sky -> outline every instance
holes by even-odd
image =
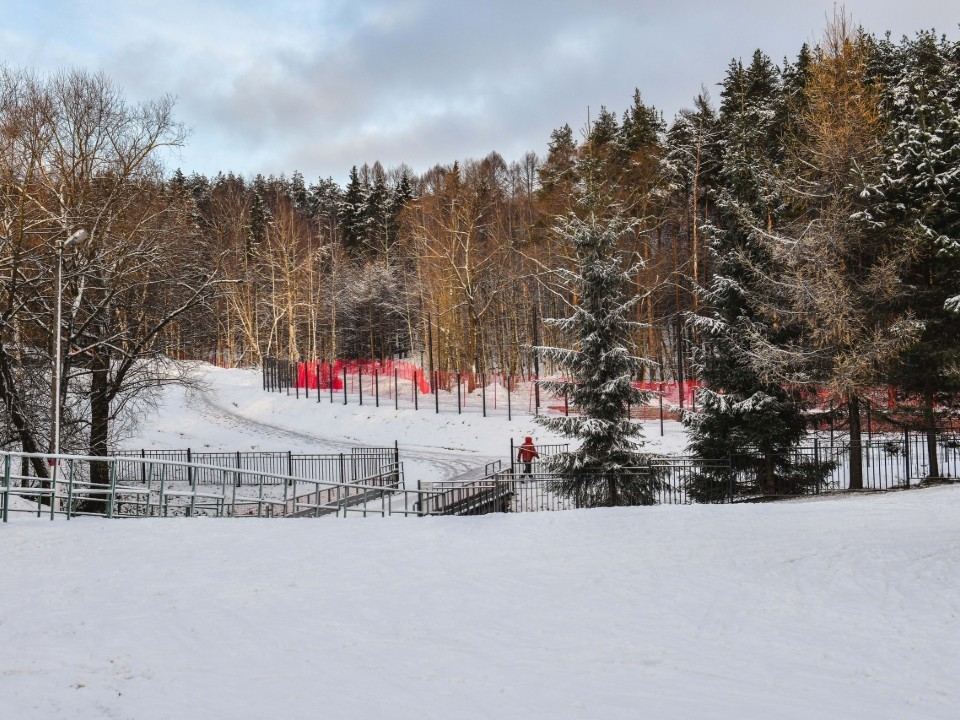
[[[530,151],[544,156],[552,130],[567,124],[579,132],[602,105],[621,116],[636,90],[669,119],[704,88],[715,98],[731,58],[749,58],[758,46],[777,62],[795,57],[804,42],[815,44],[835,6],[828,0],[655,1],[637,0],[470,1],[450,0],[165,0],[89,0],[82,3],[57,0],[0,0],[2,63],[46,73],[69,67],[104,72],[135,102],[170,94],[176,98],[176,116],[191,131],[186,146],[165,162],[186,172],[288,175],[298,169],[309,182],[328,177],[344,183],[351,166],[378,161],[388,168],[406,164],[416,172],[497,151],[509,162]],[[856,0],[845,5],[853,20],[879,36],[889,30],[896,37],[930,27],[957,38],[960,19],[955,0]]]

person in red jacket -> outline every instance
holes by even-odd
[[[532,437],[527,436],[518,449],[517,460],[523,464],[523,471],[520,476],[532,477],[532,462],[534,458],[539,458],[539,454],[533,442]]]

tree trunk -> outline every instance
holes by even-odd
[[[106,457],[108,452],[109,413],[110,407],[109,394],[109,356],[99,351],[94,355],[91,377],[90,400],[90,411],[91,421],[89,441],[89,455],[97,457]],[[90,468],[90,481],[96,486],[107,487],[109,483],[109,463],[92,461]],[[104,489],[101,493],[92,493],[84,504],[84,510],[93,513],[106,514],[108,491]]]
[[[929,478],[940,478],[937,445],[937,435],[936,420],[934,410],[934,399],[932,390],[924,392],[924,402],[923,406],[929,470],[928,475]]]
[[[24,453],[41,453],[31,428],[27,413],[24,408],[22,398],[17,392],[13,378],[12,365],[7,354],[0,347],[0,399],[6,407],[17,437]],[[40,457],[34,457],[29,460],[38,478],[46,479],[50,477],[49,469],[44,459]]]
[[[765,450],[763,453],[762,467],[760,471],[761,475],[759,480],[759,484],[762,494],[766,496],[776,495],[777,491],[775,475],[775,465],[773,453],[769,450]]]
[[[608,477],[608,502],[609,506],[616,506],[620,505],[617,478],[612,475]]]
[[[859,398],[855,393],[851,393],[848,402],[850,434],[850,467],[849,490],[863,490],[863,467],[862,432],[860,414]]]

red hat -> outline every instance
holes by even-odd
[[[525,438],[525,442],[530,443],[532,442],[532,437],[528,436],[526,437]]]

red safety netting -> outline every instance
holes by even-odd
[[[471,398],[486,395],[494,406],[498,404],[500,394],[508,395],[516,401],[518,408],[528,404],[531,410],[539,398],[539,404],[561,412],[568,411],[564,398],[553,397],[545,388],[536,389],[536,378],[531,375],[510,375],[500,372],[482,374],[473,372],[425,371],[413,363],[399,360],[385,360],[381,361],[354,359],[349,360],[301,362],[297,364],[297,387],[312,390],[370,394],[379,393],[389,396],[399,391],[398,386],[402,382],[407,394],[414,391],[421,395],[430,395],[436,391],[459,394],[461,405],[471,404]],[[663,395],[663,402],[667,405],[693,406],[696,391],[701,386],[697,381],[681,383],[634,382],[634,387]]]
[[[388,402],[397,406],[436,407],[437,411],[520,411],[571,414],[579,411],[566,398],[537,383],[537,378],[530,375],[509,375],[500,371],[483,374],[470,372],[426,371],[411,362],[400,360],[375,361],[360,359],[293,363],[268,359],[264,366],[264,383],[272,389],[304,390],[306,396],[329,396],[331,402],[337,394],[345,402],[352,396],[362,403],[368,401],[378,404]],[[647,403],[632,407],[631,414],[634,418],[678,417],[681,410],[696,410],[700,401],[696,395],[702,384],[693,380],[682,383],[635,382],[634,387],[653,393]],[[915,396],[907,396],[888,386],[878,386],[860,392],[861,404],[869,423],[886,422],[905,424],[922,409],[921,399]],[[798,389],[807,415],[813,422],[832,427],[843,422],[844,398],[828,390],[806,387]],[[555,377],[544,380],[563,380]]]
[[[297,387],[324,390],[343,390],[345,381],[349,392],[352,378],[354,387],[363,387],[363,376],[370,378],[369,382],[373,382],[373,378],[395,379],[416,384],[421,394],[428,394],[433,391],[429,380],[418,366],[408,362],[393,360],[376,361],[368,360],[338,360],[333,362],[298,362],[297,375]]]

